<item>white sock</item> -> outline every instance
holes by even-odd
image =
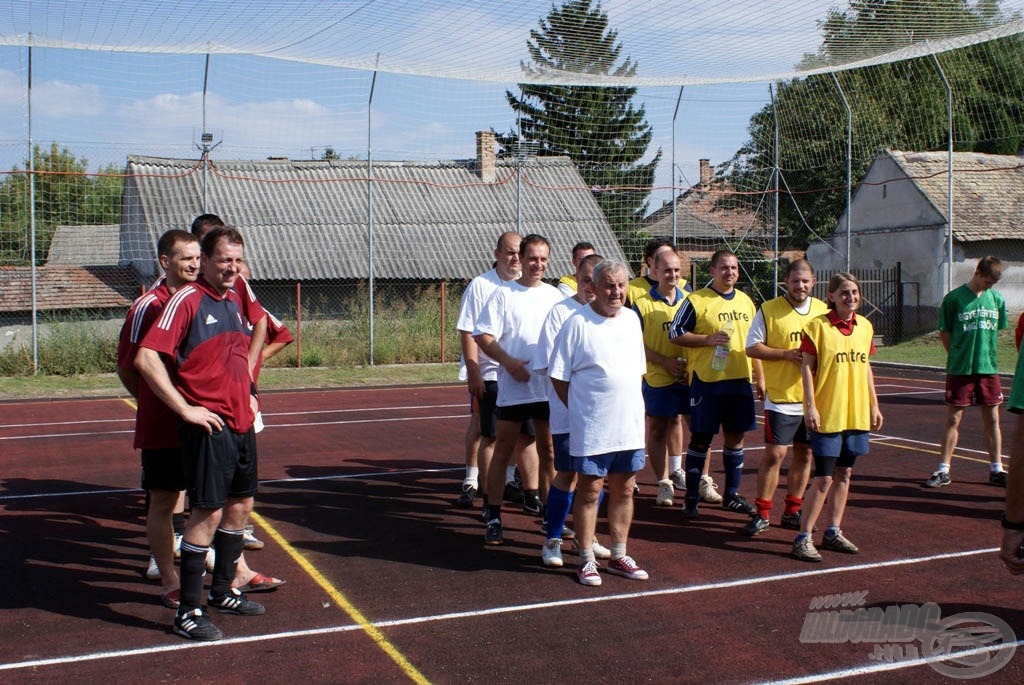
[[[948,473],[950,469],[950,465],[945,463],[940,463],[937,469],[935,470],[938,472],[943,472]]]
[[[1000,472],[1004,470],[1002,466],[1001,462],[999,463],[990,463],[990,472],[995,473]]]
[[[514,482],[515,478],[515,466],[509,466],[506,470],[506,483],[510,483]]]
[[[673,456],[669,456],[668,460],[669,464],[669,473],[673,473],[676,471],[682,470],[682,455],[675,455]]]

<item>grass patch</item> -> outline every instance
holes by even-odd
[[[938,332],[932,332],[897,345],[878,347],[876,355],[872,357],[872,361],[892,362],[931,367],[945,368],[947,355],[939,338]],[[1015,347],[1013,330],[1012,326],[998,333],[998,357],[1000,373],[1014,374],[1017,358],[1017,351]]]

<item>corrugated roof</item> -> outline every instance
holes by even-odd
[[[953,233],[955,241],[966,242],[1000,239],[1024,239],[1024,160],[1020,157],[956,151],[953,155],[952,193],[953,199]],[[916,184],[943,217],[947,217],[948,155],[944,152],[917,152],[885,151]]]
[[[119,264],[119,224],[103,225],[58,226],[52,237],[47,260],[49,264],[57,264],[87,266],[110,266]]]
[[[208,209],[243,231],[254,280],[360,279],[368,277],[368,186],[366,162],[293,160],[233,161],[214,160],[206,171]],[[482,183],[473,160],[428,162],[374,162],[372,187],[374,275],[382,279],[411,280],[468,279],[490,268],[496,239],[502,232],[515,229],[517,185],[512,161],[497,160],[497,182]],[[571,247],[580,240],[589,240],[605,256],[624,260],[623,253],[594,197],[568,157],[534,158],[525,163],[520,188],[522,233],[542,233],[554,246],[548,273],[555,277],[571,271]],[[169,228],[186,228],[201,209],[203,172],[195,160],[130,156],[128,162],[121,246],[122,257],[140,266],[153,263],[155,240]]]
[[[676,197],[676,228],[677,242],[701,240],[721,241],[725,239],[760,238],[767,235],[768,230],[759,219],[754,211],[744,206],[729,206],[737,203],[736,196],[728,191],[713,187],[709,189],[696,187]],[[644,230],[653,236],[672,236],[672,202],[666,202],[663,206],[648,216],[643,222]]]
[[[63,265],[48,265],[37,268],[36,280],[38,309],[45,311],[66,310],[127,308],[140,293],[139,281],[131,268],[114,266],[86,267]],[[32,310],[31,268],[27,267],[0,266],[0,312],[25,312]]]

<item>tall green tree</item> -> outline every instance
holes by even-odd
[[[124,172],[113,163],[93,174],[88,174],[88,159],[78,157],[67,148],[53,142],[47,149],[36,145],[33,150],[35,178],[36,257],[39,262],[44,262],[54,230],[61,225],[82,225],[119,223]],[[15,166],[0,183],[0,263],[26,264],[31,258],[31,228],[29,176],[25,172],[30,166],[26,159],[23,169]]]
[[[763,190],[768,184],[775,161],[775,128],[779,130],[779,165],[784,185],[779,205],[780,230],[792,236],[792,245],[803,246],[815,236],[830,236],[845,207],[846,187],[847,112],[832,75],[818,75],[777,83],[774,100],[751,118],[748,129],[750,136],[725,169],[733,184],[743,190]],[[947,146],[947,92],[932,56],[839,72],[835,76],[852,111],[852,182],[862,177],[879,150],[886,148],[910,151],[945,150]],[[953,91],[954,150],[1016,155],[1024,143],[1024,41],[1017,35],[944,53],[937,57]],[[832,9],[822,23],[822,44],[815,54],[806,56],[801,65],[810,68],[830,65],[852,53],[864,56],[882,53],[900,44],[948,36],[950,25],[981,31],[1001,18],[997,0],[987,0],[971,5],[961,0],[852,0],[845,10]],[[770,212],[771,203],[763,203],[763,212]]]
[[[633,107],[636,88],[522,83],[519,94],[506,91],[508,103],[518,116],[518,128],[497,137],[501,155],[514,154],[521,133],[523,140],[536,146],[539,155],[562,155],[570,157],[577,166],[585,182],[594,189],[596,198],[613,228],[622,237],[634,231],[647,211],[647,200],[661,154],[660,148],[651,161],[642,163],[652,139],[652,129],[646,121],[644,106]],[[636,65],[628,57],[620,62],[622,50],[617,31],[609,29],[607,14],[590,0],[571,0],[551,10],[531,33],[526,47],[531,60],[522,62],[524,72],[533,77],[560,72],[591,75],[628,77],[636,74]]]

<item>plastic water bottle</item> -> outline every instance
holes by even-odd
[[[729,344],[720,344],[715,346],[711,366],[714,371],[724,371],[727,366],[729,354]],[[727,333],[731,338],[734,329],[732,320],[727,320],[722,330]]]

